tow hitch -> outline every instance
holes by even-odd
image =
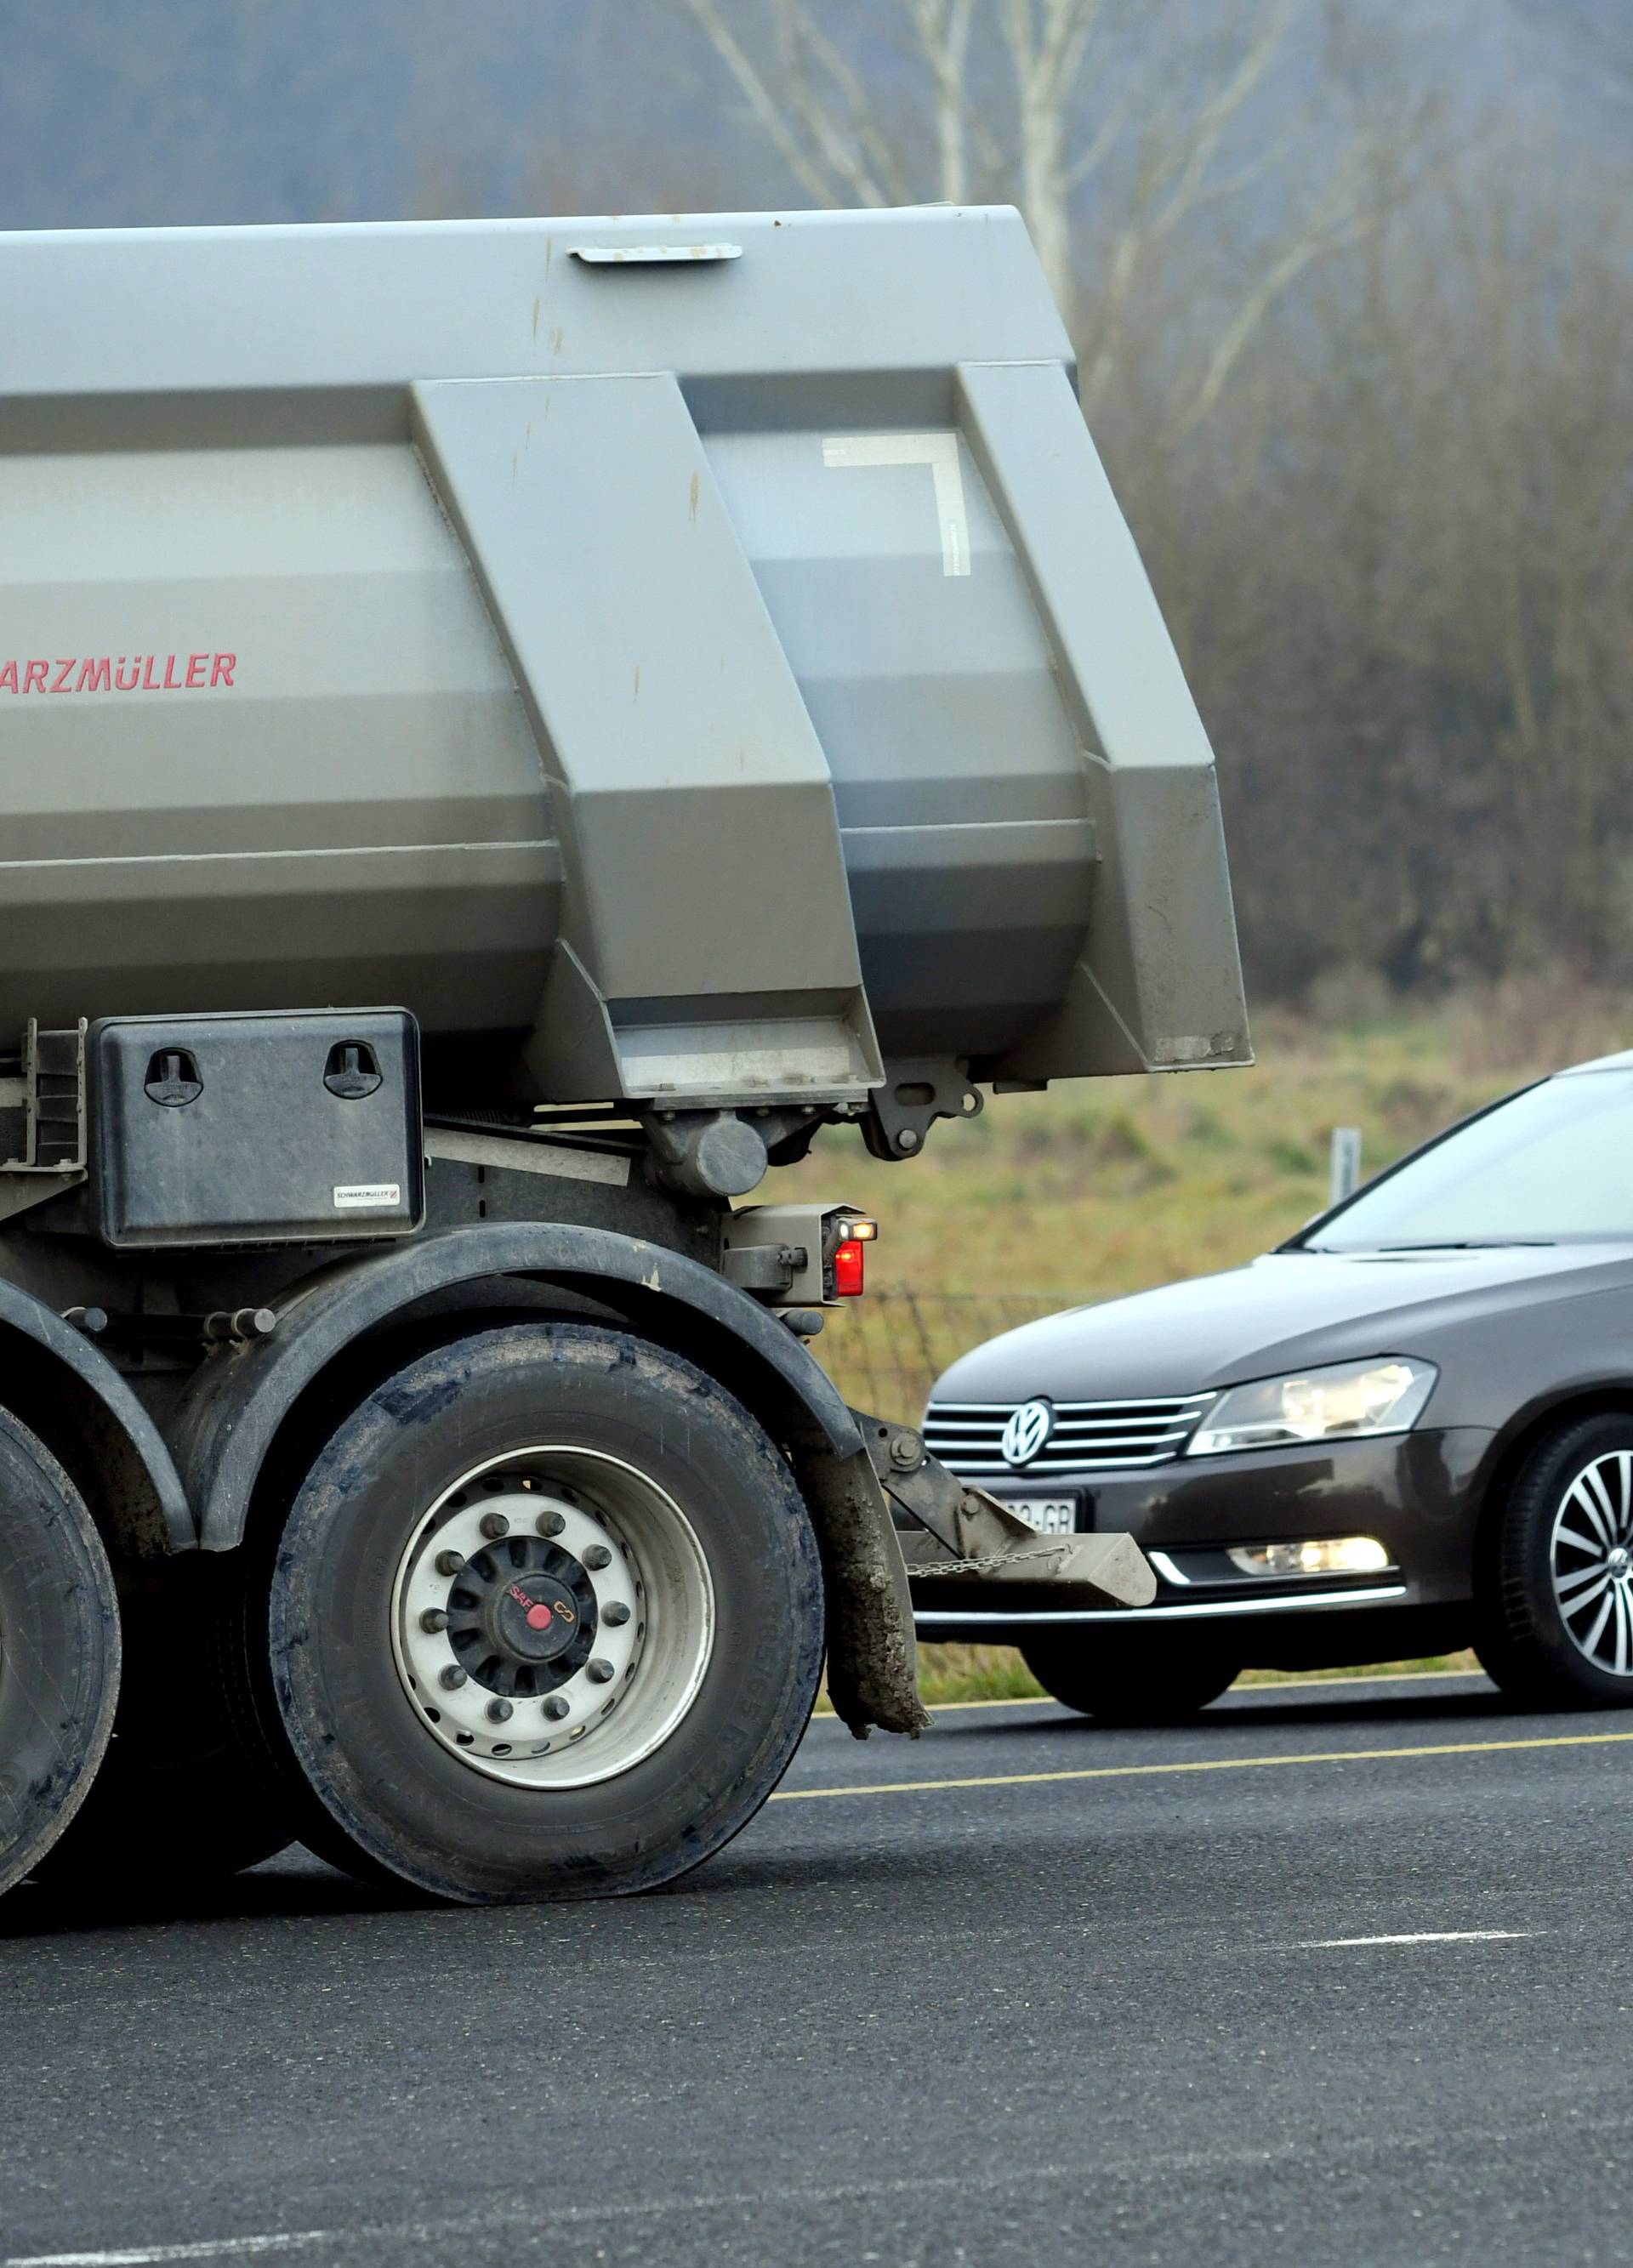
[[[1133,1537],[1124,1532],[1046,1536],[986,1491],[959,1480],[929,1454],[917,1432],[857,1411],[876,1472],[890,1501],[909,1582],[974,1580],[1046,1586],[1057,1600],[1086,1606],[1137,1607],[1149,1603],[1156,1593],[1156,1577]]]

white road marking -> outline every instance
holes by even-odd
[[[329,2229],[274,2233],[203,2241],[196,2242],[20,2257],[6,2260],[0,2268],[159,2268],[159,2264],[252,2257],[339,2243],[349,2236],[373,2233]]]
[[[1479,1929],[1475,1930],[1410,1933],[1301,1941],[1288,1949],[1304,1950],[1373,1947],[1389,1947],[1440,1943],[1501,1941],[1533,1938],[1548,1933],[1530,1930]]]

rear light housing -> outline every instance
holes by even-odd
[[[864,1290],[866,1246],[877,1238],[878,1222],[847,1204],[829,1203],[809,1203],[787,1205],[744,1207],[729,1213],[722,1226],[720,1261],[723,1276],[765,1304],[779,1309],[811,1311],[859,1297]]]
[[[836,1211],[828,1222],[828,1296],[836,1300],[861,1297],[865,1290],[865,1253],[867,1245],[877,1238],[877,1221],[848,1211]]]

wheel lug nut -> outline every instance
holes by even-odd
[[[432,1633],[445,1631],[448,1626],[450,1619],[447,1611],[439,1609],[429,1609],[422,1612],[419,1620],[421,1630]]]
[[[610,1603],[601,1611],[601,1619],[604,1624],[613,1627],[621,1627],[628,1623],[631,1617],[632,1609],[625,1602],[614,1602]]]
[[[543,1714],[552,1720],[558,1720],[570,1714],[570,1703],[559,1694],[553,1694],[545,1699],[543,1705]]]
[[[582,1555],[583,1563],[587,1568],[596,1571],[603,1569],[610,1564],[612,1554],[605,1545],[595,1544],[586,1550]]]
[[[485,1714],[493,1722],[503,1722],[508,1720],[514,1713],[514,1705],[508,1699],[494,1698],[488,1703]]]
[[[586,1674],[590,1681],[598,1683],[604,1683],[611,1681],[616,1674],[612,1664],[602,1657],[591,1660],[587,1666]]]
[[[484,1514],[479,1522],[480,1532],[486,1539],[496,1540],[508,1534],[511,1523],[506,1514],[494,1511]]]
[[[562,1532],[566,1523],[561,1513],[551,1510],[547,1510],[538,1514],[535,1523],[536,1532],[543,1537],[554,1537]]]
[[[449,1664],[440,1672],[439,1683],[447,1690],[456,1690],[467,1683],[467,1673],[464,1668],[457,1664]]]
[[[466,1564],[463,1555],[454,1550],[445,1550],[438,1554],[435,1562],[437,1572],[446,1578],[454,1577],[462,1571]]]

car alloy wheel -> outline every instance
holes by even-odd
[[[1572,1642],[1598,1669],[1617,1677],[1633,1677],[1633,1450],[1617,1449],[1585,1464],[1564,1491],[1554,1521],[1550,1543],[1550,1566],[1554,1594],[1564,1629]]]
[[[1633,1413],[1615,1410],[1563,1420],[1535,1440],[1508,1478],[1499,1481],[1488,1506],[1475,1553],[1473,1640],[1482,1666],[1511,1701],[1523,1707],[1633,1707]]]

